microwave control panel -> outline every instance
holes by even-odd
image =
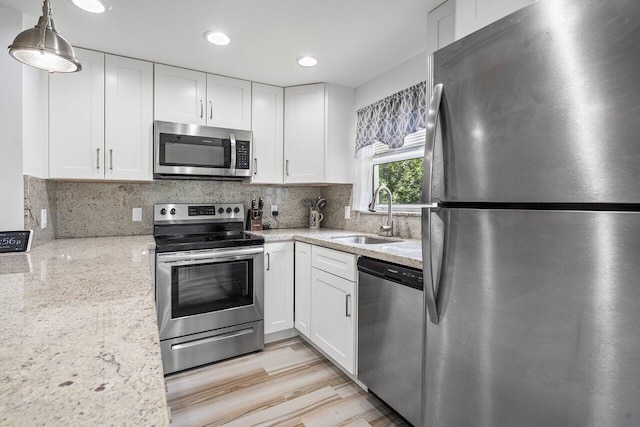
[[[236,169],[250,169],[250,141],[236,141]]]

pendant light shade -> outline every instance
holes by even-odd
[[[44,0],[43,9],[43,14],[39,19],[38,23],[34,28],[26,30],[19,34],[8,48],[10,55],[19,61],[31,66],[51,72],[60,72],[67,73],[80,71],[82,68],[71,45],[57,32],[54,22],[51,16],[51,8],[48,0]]]

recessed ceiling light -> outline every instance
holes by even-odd
[[[303,67],[312,67],[316,65],[317,65],[318,61],[316,58],[309,56],[303,56],[296,59],[297,64]]]
[[[88,12],[97,14],[106,12],[110,10],[112,6],[111,0],[70,0],[74,5]]]
[[[210,42],[210,43],[221,46],[230,44],[230,38],[225,34],[221,32],[215,31],[209,31],[204,34],[204,38]]]

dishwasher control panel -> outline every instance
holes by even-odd
[[[420,270],[396,264],[365,257],[361,257],[358,261],[358,270],[365,272],[408,286],[421,290],[423,289],[423,272]]]

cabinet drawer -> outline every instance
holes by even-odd
[[[353,282],[356,282],[356,255],[321,247],[313,246],[312,249],[312,266],[319,269],[343,278]]]

